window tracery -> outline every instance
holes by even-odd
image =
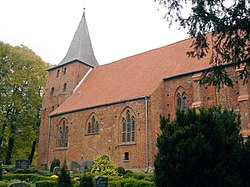
[[[182,91],[182,92],[179,90],[176,95],[176,105],[178,110],[186,110],[187,108],[187,96],[185,92],[186,91]]]
[[[123,116],[121,122],[121,142],[123,143],[130,142],[134,142],[135,140],[135,118],[133,114],[130,113],[132,112],[128,109]]]
[[[94,134],[99,133],[99,124],[98,120],[97,120],[95,115],[93,114],[92,114],[87,123],[87,134]]]

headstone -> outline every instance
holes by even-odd
[[[30,161],[26,159],[17,159],[16,162],[15,168],[18,169],[29,169]]]
[[[16,182],[18,183],[13,183],[8,185],[8,187],[30,187],[30,185],[22,182]]]
[[[94,161],[90,160],[86,160],[88,161],[84,161],[84,162],[81,166],[81,170],[83,170],[87,167],[89,170],[90,168],[94,163]]]
[[[108,177],[104,176],[95,176],[94,179],[94,186],[97,187],[108,187]]]
[[[53,174],[58,175],[58,176],[61,175],[61,168],[57,166],[56,165],[53,169]]]
[[[71,163],[70,170],[79,172],[81,168],[81,165],[78,163],[74,161],[71,161]]]

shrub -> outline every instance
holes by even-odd
[[[126,178],[132,177],[133,176],[133,172],[130,170],[126,170],[126,172],[124,176]]]
[[[94,159],[94,163],[91,168],[91,173],[97,174],[99,175],[116,176],[118,175],[118,173],[115,168],[116,168],[116,165],[110,161],[108,156],[104,155],[102,156],[97,157]]]
[[[118,187],[116,186],[125,187],[155,187],[155,186],[154,182],[151,182],[143,180],[139,180],[131,178],[125,178],[127,179],[116,180],[118,181],[112,180],[114,181],[109,181],[109,187]]]
[[[60,160],[56,158],[54,158],[51,164],[50,168],[50,172],[53,172],[54,167],[58,166],[59,168],[60,166]]]
[[[133,179],[144,180],[152,182],[154,181],[154,174],[152,173],[143,173],[135,172],[131,174],[130,177],[135,178]]]
[[[124,176],[126,174],[126,170],[122,167],[120,166],[116,168],[116,172],[117,171],[119,176]]]
[[[28,183],[17,181],[4,181],[0,182],[0,187],[8,187],[9,184],[15,184],[15,186],[20,186],[23,185],[21,186],[25,187],[23,186],[28,187],[32,186]]]
[[[61,169],[61,174],[58,179],[58,185],[56,186],[61,187],[73,187],[70,176],[70,174],[67,168],[66,162],[65,160]]]
[[[6,187],[12,182],[9,181],[0,181],[0,187]]]
[[[35,183],[36,187],[56,187],[57,185],[57,181],[53,180],[40,180],[42,181],[38,181]]]
[[[80,186],[81,187],[94,187],[93,180],[93,176],[89,175],[84,175],[81,177]]]
[[[189,109],[186,111],[177,111],[175,120],[171,122],[169,118],[161,117],[161,121],[160,128],[162,132],[158,135],[157,142],[158,152],[154,163],[155,169],[155,180],[158,187],[175,187],[198,186],[209,187],[213,186],[222,187],[226,186],[243,187],[250,186],[249,175],[249,168],[246,170],[247,174],[242,172],[243,166],[240,164],[244,162],[247,166],[246,158],[249,162],[250,154],[250,146],[249,149],[245,147],[239,129],[240,125],[240,120],[238,115],[233,110],[229,110],[218,108],[211,108],[207,109],[203,108],[199,110]],[[245,156],[241,153],[246,152]],[[244,151],[244,147],[247,149]]]
[[[21,181],[29,181],[36,182],[36,181],[49,179],[49,177],[36,174],[6,174],[4,175],[3,176],[3,180],[7,180],[9,181],[17,179]]]
[[[21,173],[25,174],[38,173],[38,170],[34,169],[17,169],[13,172],[16,173]]]

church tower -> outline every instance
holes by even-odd
[[[85,17],[85,11],[84,9],[82,17],[74,36],[66,55],[60,63],[52,68],[48,69],[48,76],[45,91],[44,97],[42,103],[41,119],[39,140],[38,155],[38,162],[37,164],[38,168],[47,167],[46,159],[47,155],[46,150],[48,140],[49,120],[49,115],[57,108],[70,96],[71,96],[77,86],[83,78],[83,77],[88,75],[93,68],[99,65],[94,55],[94,54],[89,34],[87,24]]]

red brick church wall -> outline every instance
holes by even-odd
[[[61,116],[53,117],[51,121],[51,132],[48,163],[50,165],[54,157],[58,158],[62,160],[67,159],[67,162],[74,161],[82,164],[85,160],[93,160],[95,156],[104,155],[108,155],[112,161],[116,163],[117,165],[132,169],[144,168],[145,166],[145,100],[143,99],[127,102],[118,104],[110,105],[63,115]],[[121,142],[121,114],[128,109],[131,111],[135,117],[136,126],[135,135],[135,142],[126,144]],[[58,148],[58,139],[59,129],[58,124],[62,118],[68,119],[69,127],[69,142],[67,148]],[[87,121],[94,114],[99,123],[99,133],[89,135],[87,132]],[[129,152],[129,161],[124,161],[124,153]]]

